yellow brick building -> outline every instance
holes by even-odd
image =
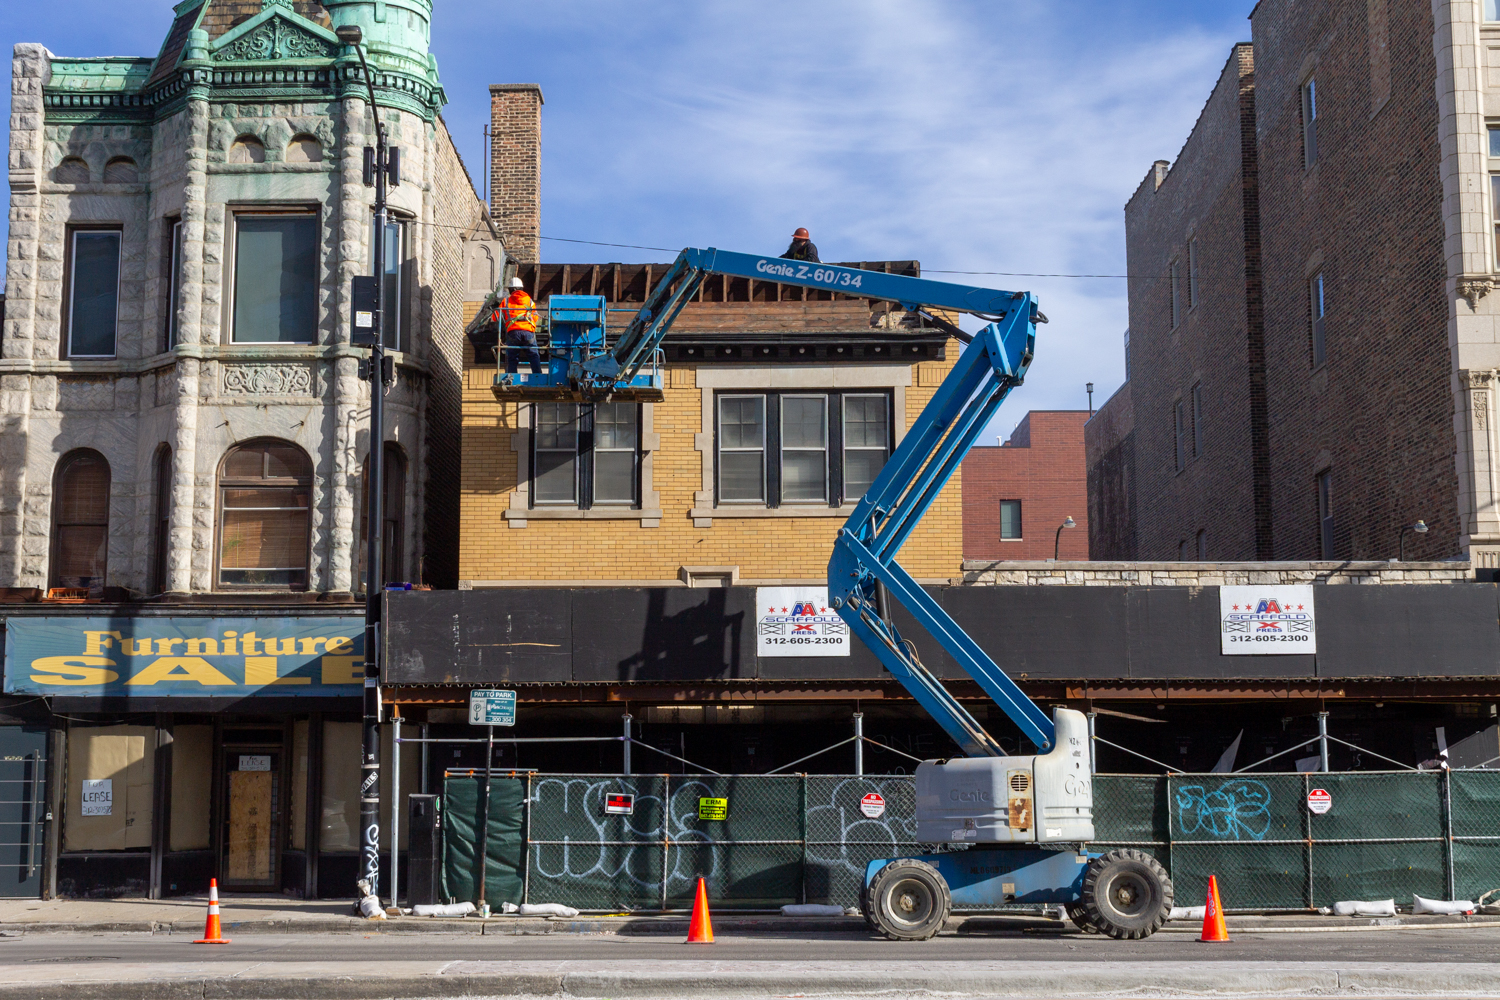
[[[462,487],[459,568],[460,589],[565,586],[743,586],[822,583],[833,539],[870,476],[911,426],[958,356],[959,343],[878,303],[767,282],[711,276],[665,340],[665,400],[590,414],[585,406],[498,401],[491,388],[498,368],[489,351],[466,352],[462,412]],[[523,265],[520,276],[542,307],[552,293],[597,294],[607,299],[611,333],[624,327],[664,265]],[[922,582],[946,583],[962,574],[961,482],[956,474],[903,550],[901,563]],[[862,265],[915,275],[914,261]]]

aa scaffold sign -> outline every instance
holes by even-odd
[[[1314,605],[1314,587],[1307,585],[1268,585],[1264,586],[1226,586],[1220,588],[1221,651],[1225,655],[1304,655],[1317,653]]]
[[[826,587],[757,587],[757,654],[762,657],[846,657],[850,655],[850,634],[846,623],[829,604]]]

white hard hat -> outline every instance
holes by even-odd
[[[508,287],[512,289],[524,289],[524,284],[519,277],[513,277],[509,282]]]

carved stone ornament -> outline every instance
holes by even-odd
[[[1461,384],[1465,389],[1476,390],[1486,389],[1496,378],[1496,371],[1491,369],[1484,369],[1472,370],[1462,369],[1458,373]]]
[[[279,16],[275,16],[258,27],[215,52],[211,58],[216,62],[267,60],[332,58],[336,45],[308,32]]]
[[[227,395],[313,396],[311,368],[301,365],[239,364],[223,366],[223,392]]]
[[[1458,294],[1467,301],[1471,310],[1475,311],[1478,301],[1496,289],[1496,280],[1489,277],[1471,277],[1459,279],[1457,285]]]

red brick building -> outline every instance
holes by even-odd
[[[1061,560],[1089,560],[1088,500],[1083,428],[1090,415],[1087,411],[1030,411],[1001,447],[975,447],[962,464],[964,553],[965,560],[1044,560],[1053,558],[1055,540]],[[1064,529],[1058,539],[1057,529],[1071,516],[1077,527]]]

